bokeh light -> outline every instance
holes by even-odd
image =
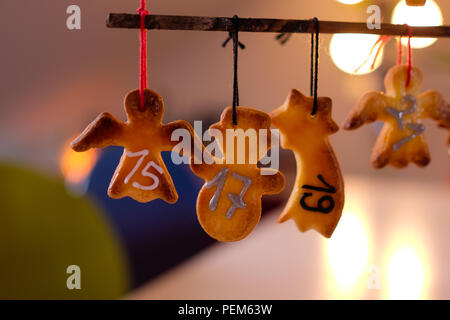
[[[342,292],[351,291],[360,279],[364,272],[365,274],[369,256],[369,242],[365,227],[357,214],[350,211],[344,211],[341,219],[331,239],[327,240],[327,249],[328,261],[332,271],[338,289]]]
[[[389,260],[387,268],[388,296],[389,299],[419,299],[423,297],[425,278],[425,268],[418,252],[410,246],[404,246],[395,250]]]
[[[97,161],[98,155],[98,151],[94,149],[89,150],[84,152],[76,152],[72,149],[70,145],[75,137],[72,137],[65,143],[60,157],[60,168],[61,172],[65,179],[67,183],[74,184],[78,184],[82,182],[86,179],[92,170]]]
[[[372,70],[371,66],[381,42],[379,42],[375,45],[378,39],[378,35],[360,34],[336,34],[331,38],[330,45],[330,54],[334,63],[335,63],[338,68],[347,73],[360,75],[369,73],[377,69],[381,63],[383,55],[383,48],[381,48],[378,58]]]
[[[361,2],[364,0],[336,0],[339,2],[345,4],[356,4]]]
[[[424,6],[408,6],[405,0],[403,0],[398,3],[394,9],[392,17],[392,24],[407,24],[411,26],[437,26],[443,24],[443,17],[440,8],[434,0],[427,0]],[[411,47],[416,48],[423,48],[431,45],[438,39],[434,38],[422,38],[419,37],[411,39]],[[407,44],[407,37],[402,38],[402,43],[405,47]]]

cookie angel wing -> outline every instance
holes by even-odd
[[[110,114],[111,113],[104,112],[97,117],[93,122],[89,124],[86,128],[71,144],[73,150],[80,152],[88,150],[92,148],[102,148],[113,145],[121,145],[120,138],[122,136],[125,129],[125,124]]]

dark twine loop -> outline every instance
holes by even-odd
[[[311,32],[311,40],[310,59],[311,63],[310,68],[310,96],[314,97],[313,111],[312,109],[311,115],[314,116],[317,112],[317,101],[318,79],[318,71],[319,49],[319,21],[315,16],[312,20],[315,25],[315,34]]]
[[[293,35],[290,33],[281,33],[277,35],[276,34],[275,39],[280,42],[281,46],[282,45],[286,44],[291,37]]]
[[[233,82],[233,96],[232,115],[233,125],[237,125],[237,113],[236,109],[239,104],[238,78],[238,48],[245,49],[245,45],[240,42],[238,37],[239,25],[239,19],[237,15],[233,15],[233,26],[232,31],[229,32],[229,35],[222,45],[224,48],[231,39],[233,40],[233,61],[234,59],[233,70],[234,75]]]

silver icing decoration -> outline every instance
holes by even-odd
[[[403,117],[408,114],[411,114],[415,112],[417,108],[417,102],[414,96],[409,95],[405,95],[402,99],[402,104],[410,103],[411,107],[405,110],[398,110],[391,107],[387,107],[386,110],[389,114],[391,114],[396,120],[400,131],[404,129]],[[404,144],[413,139],[424,132],[425,128],[422,124],[410,123],[407,127],[414,132],[413,134],[401,139],[393,145],[393,151],[395,152],[399,150]]]
[[[425,125],[412,123],[407,125],[409,129],[414,131],[415,132],[411,135],[401,139],[396,143],[393,146],[393,151],[398,151],[404,144],[410,140],[411,140],[419,135],[424,132],[425,128],[424,126]]]
[[[402,103],[405,104],[409,102],[411,103],[411,107],[405,110],[398,110],[394,108],[390,107],[386,107],[386,111],[390,114],[396,119],[398,124],[399,130],[403,130],[404,127],[403,120],[404,115],[411,114],[415,112],[417,108],[416,98],[410,95],[407,95],[402,98]]]
[[[228,197],[232,203],[231,207],[227,210],[226,217],[227,219],[231,219],[236,209],[241,208],[246,208],[246,204],[243,200],[244,195],[248,190],[252,182],[251,178],[241,175],[235,172],[232,172],[232,177],[243,182],[244,186],[239,194],[228,193]],[[217,175],[211,180],[205,184],[205,188],[210,188],[217,185],[217,188],[213,196],[210,201],[209,206],[210,211],[215,211],[217,207],[219,199],[223,189],[229,169],[226,167],[221,169]]]
[[[245,194],[250,186],[252,182],[252,179],[248,177],[243,176],[235,172],[232,172],[232,177],[243,182],[244,186],[239,195],[232,193],[228,193],[228,197],[232,203],[232,205],[228,210],[226,214],[226,219],[231,219],[234,213],[237,208],[246,208],[246,204],[243,200],[243,198]]]
[[[214,186],[218,186],[217,187],[216,191],[210,201],[209,205],[210,211],[215,211],[217,207],[219,199],[223,189],[228,171],[229,170],[226,166],[225,168],[221,169],[217,175],[210,181],[205,184],[205,188],[210,188]]]

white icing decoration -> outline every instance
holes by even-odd
[[[151,185],[147,186],[142,185],[137,182],[133,182],[132,186],[138,189],[144,190],[146,191],[153,190],[158,187],[159,183],[159,178],[154,174],[148,171],[152,167],[156,169],[160,174],[163,174],[163,169],[153,161],[149,161],[141,172],[141,175],[152,178],[154,182]],[[149,150],[142,150],[137,152],[131,152],[127,151],[126,154],[129,157],[140,157],[135,166],[125,178],[123,183],[127,184],[131,178],[135,174],[137,170],[141,165],[145,157],[149,154]]]

